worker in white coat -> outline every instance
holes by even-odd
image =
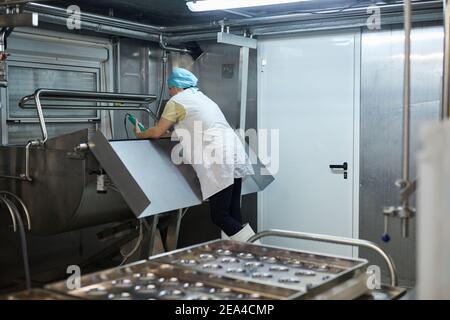
[[[156,139],[162,137],[172,126],[182,148],[182,159],[193,166],[200,183],[203,200],[209,199],[212,220],[222,231],[222,238],[230,238],[237,241],[247,241],[254,233],[249,224],[242,225],[241,206],[241,192],[242,180],[245,176],[254,174],[252,166],[249,161],[242,143],[238,136],[228,123],[218,105],[200,91],[197,87],[198,79],[188,70],[181,68],[175,68],[169,78],[168,83],[170,98],[165,107],[160,120],[155,126],[142,132],[136,122],[135,133],[138,138],[145,139],[151,138]]]

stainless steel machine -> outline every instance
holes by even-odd
[[[26,146],[0,146],[0,189],[16,195],[12,202],[21,201],[19,208],[23,208],[30,231],[41,234],[54,234],[94,225],[136,217],[143,218],[200,204],[202,202],[199,183],[191,166],[185,164],[175,165],[170,158],[171,150],[178,143],[169,139],[162,139],[157,141],[141,140],[109,141],[100,131],[92,132],[84,130],[48,139],[43,109],[141,110],[155,117],[148,105],[155,100],[156,96],[39,89],[32,95],[23,98],[20,103],[21,108],[36,108],[42,132],[42,137],[29,142]],[[262,166],[259,162],[254,168],[257,174],[244,182],[243,193],[247,194],[261,190],[273,180],[272,176],[260,174]],[[56,106],[56,101],[64,103]]]

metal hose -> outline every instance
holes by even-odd
[[[8,208],[14,215],[18,222],[17,225],[19,229],[19,233],[21,244],[22,255],[24,268],[26,287],[27,291],[31,289],[31,280],[29,263],[27,246],[25,230],[23,223],[23,221],[17,208],[10,200],[3,197],[2,199]]]

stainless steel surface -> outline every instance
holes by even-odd
[[[101,164],[136,216],[140,218],[156,214],[194,206],[202,203],[200,187],[196,174],[191,165],[187,164],[175,164],[171,159],[172,150],[179,143],[168,139],[150,140],[108,141],[100,131],[94,134],[89,143],[89,149]],[[273,177],[260,175],[264,167],[259,163],[255,168],[256,175],[247,177],[244,181],[243,191],[252,193],[262,190],[273,181]]]
[[[138,94],[160,93],[161,89],[162,74],[160,64],[163,56],[163,52],[157,43],[151,43],[129,39],[121,38],[116,41],[114,53],[114,59],[116,68],[115,73],[116,82],[114,92],[128,92]],[[113,111],[114,115],[114,139],[125,139],[134,135],[130,125],[124,126],[124,118],[127,111]],[[151,126],[155,121],[144,112],[137,112],[132,114],[145,126]],[[158,117],[156,101],[149,106]],[[157,95],[158,101],[164,97],[164,93]]]
[[[169,68],[179,67],[190,68],[199,79],[198,85],[201,91],[218,104],[231,126],[235,128],[239,128],[241,116],[239,106],[241,103],[240,89],[241,83],[239,68],[241,61],[241,53],[239,47],[222,44],[217,44],[216,41],[209,41],[200,43],[201,48],[204,53],[198,60],[193,61],[190,57],[174,54],[169,55]],[[247,101],[246,128],[251,128],[256,129],[256,76],[257,74],[256,69],[257,61],[255,51],[251,49],[249,59],[248,86]],[[219,86],[215,85],[218,83],[222,84]]]
[[[387,265],[390,273],[390,282],[392,287],[396,287],[398,284],[398,279],[397,270],[395,265],[392,259],[387,252],[374,243],[369,241],[364,240],[317,234],[299,232],[295,232],[282,230],[267,230],[258,233],[251,237],[248,242],[252,243],[259,239],[266,237],[272,236],[283,237],[307,240],[332,243],[339,244],[361,247],[365,247],[371,249],[375,251],[383,258]]]
[[[20,197],[28,209],[33,233],[40,234],[54,234],[93,225],[133,218],[133,214],[119,192],[110,188],[106,194],[98,194],[96,188],[96,174],[92,174],[89,170],[98,170],[101,166],[90,152],[82,153],[74,153],[74,148],[80,144],[88,141],[88,129],[47,140],[46,148],[30,148],[30,174],[33,178],[33,183],[10,179],[1,179],[2,188]],[[0,166],[2,173],[12,176],[24,171],[25,161],[25,146],[4,146],[0,148]]]
[[[450,115],[450,54],[450,6],[448,0],[443,0],[443,5],[444,17],[443,21],[444,27],[444,48],[443,71],[443,82],[442,100],[441,119],[447,119]]]
[[[399,190],[392,182],[401,176],[402,89],[403,61],[403,30],[395,28],[384,28],[379,31],[364,31],[362,35],[361,112],[360,163],[360,198],[359,237],[377,243],[392,256],[397,266],[401,285],[413,286],[415,281],[415,254],[416,250],[415,221],[411,223],[410,237],[404,240],[398,232],[392,232],[390,243],[383,243],[380,236],[383,232],[384,224],[380,211],[388,203],[397,203],[399,198]],[[442,74],[443,33],[441,26],[416,25],[412,31],[411,66],[411,164],[410,173],[414,178],[416,170],[415,155],[419,145],[417,133],[421,124],[430,121],[438,121],[441,108],[442,86],[441,78]],[[377,265],[383,266],[382,260],[374,254],[364,249],[360,249],[360,255]],[[393,230],[400,230],[400,223],[395,219],[389,227]],[[411,205],[415,206],[415,196],[411,200]],[[383,270],[383,275],[388,271]]]
[[[368,261],[362,260],[333,257],[307,252],[295,251],[223,240],[216,240],[158,256],[151,259],[81,277],[82,288],[68,291],[65,281],[48,285],[45,289],[84,299],[222,299],[313,299],[328,292],[331,288],[354,282],[361,285],[358,289],[349,286],[340,293],[345,298],[355,298],[366,292],[364,268]],[[263,277],[270,273],[273,277]],[[331,299],[333,294],[328,293]],[[256,276],[262,273],[262,277]]]
[[[126,149],[125,153],[128,153],[129,158],[125,159],[113,147],[113,142],[109,142],[101,132],[96,131],[89,141],[89,149],[100,163],[116,187],[121,193],[124,199],[130,208],[137,217],[144,217],[151,214],[142,215],[149,207],[153,200],[153,196],[151,196],[139,185],[139,181],[136,177],[143,175],[147,172],[146,165],[153,155],[147,153],[145,158],[140,158],[146,163],[138,167],[132,167],[135,163],[134,158],[139,158],[143,156],[140,153],[141,147],[134,144],[135,141],[121,141],[121,146],[127,147],[131,145],[132,149]],[[150,178],[146,181],[151,184],[154,180]],[[153,214],[164,212],[169,210],[163,211],[154,211]],[[160,187],[160,185],[155,185],[155,187]]]

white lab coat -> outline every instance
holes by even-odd
[[[241,178],[255,173],[247,156],[241,140],[226,120],[218,105],[196,88],[189,88],[175,95],[170,99],[184,107],[186,114],[183,120],[178,121],[175,125],[175,133],[181,144],[183,161],[192,165],[200,182],[202,194],[204,200],[233,184],[235,178]]]

